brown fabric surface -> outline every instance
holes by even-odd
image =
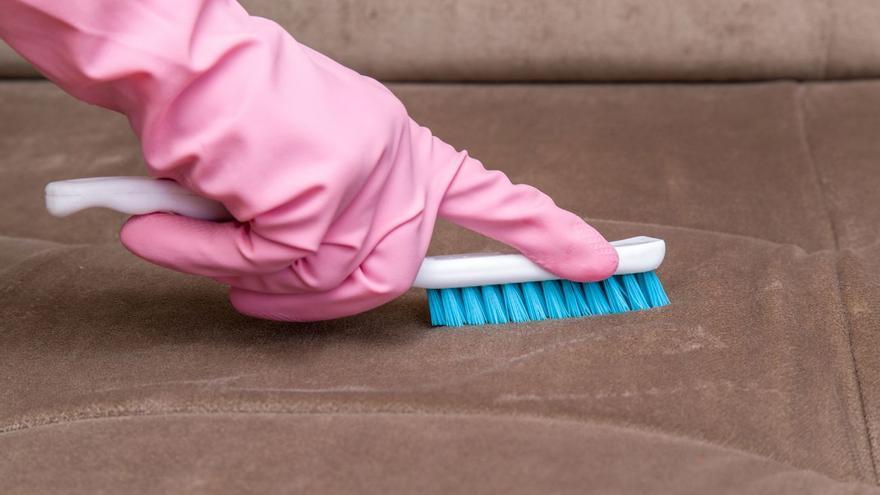
[[[835,85],[818,85],[805,92],[806,112],[810,130],[809,141],[828,206],[830,224],[835,233],[840,252],[838,262],[840,274],[839,288],[847,309],[847,322],[851,330],[854,355],[857,363],[873,452],[880,452],[880,362],[877,355],[880,348],[880,215],[880,179],[880,115],[876,111],[880,102],[880,94],[875,83],[846,83],[844,93]]]
[[[0,436],[0,455],[11,467],[0,480],[0,489],[4,494],[37,493],[153,493],[277,493],[394,493],[497,493],[522,494],[549,493],[642,493],[861,494],[877,493],[871,487],[854,483],[840,483],[810,471],[799,470],[763,458],[691,440],[609,426],[538,418],[486,415],[337,414],[181,414],[106,419],[60,425]],[[45,471],[64,471],[66,478],[40,476]]]
[[[813,79],[877,76],[880,72],[880,4],[872,0],[654,0],[565,0],[561,1],[507,0],[487,2],[479,0],[356,1],[352,0],[244,0],[251,13],[277,20],[299,39],[360,70],[387,80],[535,80],[706,80],[796,78]]]
[[[251,13],[276,20],[302,41],[363,72],[381,79],[465,81],[495,80],[568,81],[647,80],[745,80],[782,78],[827,79],[880,76],[880,3],[875,0],[541,0],[408,0],[242,0]],[[21,60],[0,51],[0,75],[21,75],[29,70]]]
[[[122,250],[114,236],[123,216],[92,211],[64,220],[48,218],[40,199],[45,181],[78,176],[139,173],[136,148],[120,118],[74,103],[46,83],[0,83],[0,197],[8,214],[0,217],[0,468],[0,491],[8,487],[50,492],[59,485],[78,491],[163,491],[155,479],[163,472],[174,490],[235,491],[234,472],[249,486],[267,491],[299,485],[321,491],[400,492],[412,487],[441,491],[467,486],[475,491],[640,492],[648,487],[671,492],[870,492],[877,479],[869,432],[877,431],[876,361],[871,355],[878,291],[872,187],[880,178],[872,164],[880,154],[870,135],[879,128],[870,103],[880,99],[880,83],[820,85],[540,86],[394,85],[416,118],[488,164],[549,192],[561,205],[586,216],[612,239],[641,233],[666,238],[670,253],[660,273],[674,304],[658,311],[521,325],[435,330],[427,326],[424,295],[416,290],[368,315],[315,324],[284,324],[252,320],[233,313],[220,286],[148,265]],[[431,251],[444,253],[497,248],[492,242],[444,224],[438,227]]]

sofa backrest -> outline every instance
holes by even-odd
[[[880,77],[880,0],[241,0],[251,13],[273,19],[285,26],[297,39],[364,73],[385,80],[452,81],[636,81],[755,80],[785,78],[812,80]],[[4,47],[0,52],[0,77],[34,74],[27,65]]]

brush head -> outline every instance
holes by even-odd
[[[563,280],[552,280],[459,288],[427,289],[432,326],[453,326],[496,324],[594,316],[649,309],[669,305],[669,300],[656,273],[651,271],[637,274],[616,275],[600,282],[582,283]]]

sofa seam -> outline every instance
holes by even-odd
[[[822,205],[827,218],[829,231],[833,242],[833,263],[835,278],[834,288],[842,316],[845,336],[851,363],[851,370],[856,390],[856,397],[859,404],[859,413],[864,431],[873,484],[880,484],[878,480],[877,461],[871,434],[872,430],[868,420],[866,403],[863,388],[862,379],[853,343],[852,332],[852,324],[841,285],[840,260],[841,251],[839,235],[826,190],[824,176],[821,172],[810,137],[806,116],[806,101],[809,97],[809,83],[800,83],[796,89],[795,98],[795,109],[799,135],[806,154],[806,158],[819,191]],[[854,443],[852,437],[849,442]],[[857,444],[852,447],[858,448]]]

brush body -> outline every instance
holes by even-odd
[[[618,268],[613,276],[603,281],[586,283],[563,280],[537,266],[522,255],[501,255],[483,254],[433,257],[425,258],[414,286],[427,288],[431,323],[436,326],[453,326],[516,323],[549,319],[576,318],[651,309],[669,304],[669,300],[655,272],[665,258],[665,244],[663,240],[643,236],[612,242],[620,259]]]
[[[436,326],[453,326],[516,323],[549,319],[576,318],[651,309],[670,304],[667,295],[655,272],[665,258],[666,247],[664,240],[642,236],[611,242],[618,254],[619,264],[614,276],[599,282],[584,283],[562,280],[519,254],[476,254],[429,257],[424,260],[413,286],[427,289],[431,323]]]
[[[664,260],[666,247],[663,240],[643,236],[612,242],[621,261],[613,277],[600,282],[584,283],[562,280],[519,254],[475,254],[426,257],[412,286],[426,289],[432,325],[451,326],[496,324],[594,316],[655,308],[666,305],[669,301],[655,271]],[[140,177],[100,177],[49,183],[45,189],[47,210],[54,215],[62,217],[87,208],[104,207],[130,214],[143,214],[160,211],[175,213],[204,220],[230,220],[231,216],[221,204],[197,196],[173,182]]]

